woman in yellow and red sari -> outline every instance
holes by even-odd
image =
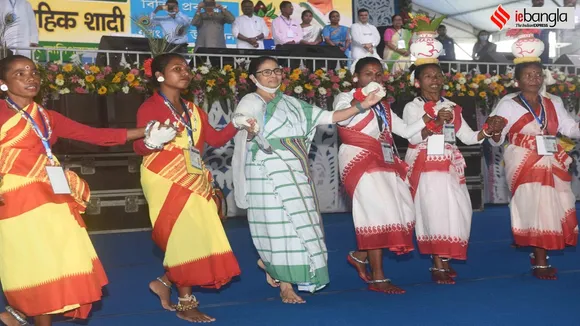
[[[138,108],[137,123],[140,127],[152,119],[168,120],[178,128],[178,135],[174,141],[164,146],[154,147],[143,141],[134,142],[135,152],[144,156],[141,172],[141,183],[149,206],[153,241],[165,252],[164,265],[166,273],[149,284],[150,288],[160,299],[164,309],[176,311],[179,318],[193,322],[210,322],[216,320],[197,310],[198,301],[192,294],[192,286],[218,289],[240,274],[238,263],[230,247],[213,200],[212,175],[200,159],[206,142],[211,146],[222,146],[232,139],[237,132],[236,127],[255,125],[255,121],[237,115],[230,124],[219,132],[210,127],[206,113],[195,105],[182,99],[181,92],[187,89],[192,78],[191,72],[184,58],[177,54],[165,53],[145,63],[146,72],[158,91]],[[177,305],[170,304],[171,285],[176,284],[179,294],[179,301]]]
[[[6,100],[0,100],[0,175],[2,179],[0,187],[0,274],[3,290],[9,304],[15,309],[28,316],[34,316],[35,325],[51,325],[51,314],[64,313],[65,317],[87,318],[93,302],[101,300],[103,286],[107,284],[107,277],[93,247],[80,214],[84,213],[90,193],[87,184],[75,174],[62,168],[50,148],[60,138],[68,138],[103,146],[119,145],[144,136],[146,129],[96,129],[75,122],[53,111],[45,110],[33,100],[40,88],[40,75],[32,61],[24,56],[10,56],[0,61],[0,88],[6,95]],[[176,132],[171,126],[163,129],[155,128],[155,132],[168,131],[166,142],[174,138]],[[161,144],[165,142],[149,138],[148,143]],[[4,314],[2,319],[11,317]],[[17,322],[15,317],[10,323]]]

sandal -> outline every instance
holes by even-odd
[[[7,306],[6,305],[5,310],[9,313],[18,321],[20,325],[31,325],[25,320],[27,319],[22,318],[11,306]]]
[[[175,305],[172,306],[176,311],[181,312],[192,310],[198,307],[199,306],[199,302],[194,295],[190,294],[192,295],[186,295],[183,299],[182,297],[178,297],[178,299],[179,303]]]
[[[378,280],[371,280],[367,281],[368,286],[368,290],[382,293],[391,294],[402,294],[406,293],[406,291],[397,287],[393,285],[390,279],[380,279]],[[379,289],[372,286],[373,284],[377,284],[378,283],[388,283],[392,286],[391,290],[383,289]]]
[[[365,265],[365,271],[364,273],[360,272],[358,272],[358,276],[365,282],[367,282],[367,283],[371,281],[371,277],[368,274],[366,270],[366,265],[370,264],[369,263],[368,260],[363,261],[359,259],[354,256],[355,251],[350,251],[348,255],[347,256],[347,262],[352,266],[358,271],[358,266],[357,263]]]
[[[429,270],[432,274],[432,280],[438,284],[455,284],[455,280],[449,276],[449,275],[446,269],[441,268],[441,269],[433,267],[430,267]],[[437,273],[441,273],[446,276],[449,278],[446,280],[437,278],[435,275]]]

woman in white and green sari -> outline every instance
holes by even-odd
[[[252,239],[261,259],[259,263],[265,270],[271,285],[280,287],[280,295],[284,303],[302,303],[306,302],[294,291],[293,284],[297,285],[299,291],[315,292],[328,284],[327,252],[316,195],[308,168],[308,153],[317,125],[331,124],[348,119],[367,110],[381,99],[374,91],[361,103],[357,102],[347,109],[334,112],[321,109],[278,91],[281,84],[283,71],[273,57],[259,57],[252,61],[249,68],[250,78],[257,87],[256,91],[243,97],[237,107],[234,116],[238,114],[255,117],[259,124],[259,131],[255,139],[247,140],[247,133],[239,133],[235,138],[235,147],[233,161],[234,188],[236,203],[241,208],[246,208]]]
[[[390,72],[394,72],[407,69],[411,64],[410,51],[409,51],[412,32],[403,28],[403,19],[401,15],[397,14],[392,17],[392,23],[393,25],[385,30],[384,37],[385,47],[383,53],[383,60],[387,61],[387,65]]]

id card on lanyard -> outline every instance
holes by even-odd
[[[546,115],[546,111],[542,101],[541,96],[539,101],[541,108],[539,117],[536,115],[533,109],[523,96],[522,97],[521,92],[518,96],[520,100],[525,107],[534,118],[538,124],[541,130],[542,134],[536,136],[536,147],[538,155],[546,156],[547,155],[552,155],[558,151],[557,144],[557,138],[552,135],[544,135],[545,130],[547,126]]]
[[[188,135],[188,141],[189,145],[188,148],[183,150],[184,156],[186,163],[186,168],[188,173],[193,174],[203,174],[203,167],[201,155],[200,151],[196,147],[195,149],[195,144],[193,132],[197,131],[196,125],[192,125],[192,118],[189,113],[189,110],[186,104],[180,99],[180,100],[185,117],[181,116],[173,105],[163,93],[159,92],[160,96],[163,98],[166,105],[171,111],[174,117],[182,124],[183,124]]]
[[[402,35],[402,31],[400,31],[396,33],[398,33],[399,37],[397,44],[397,49],[406,49],[406,44],[405,40],[404,40]]]
[[[50,138],[52,134],[52,131],[50,127],[50,122],[46,114],[42,108],[38,106],[39,115],[41,119],[43,127],[43,131],[29,113],[21,108],[8,97],[6,100],[8,104],[20,114],[31,126],[36,135],[40,138],[46,154],[51,164],[45,167],[46,172],[54,194],[71,194],[71,190],[63,168],[64,167],[56,165],[50,145]]]
[[[16,10],[15,11],[16,1],[18,0],[9,0],[12,10],[10,14],[9,13],[9,17],[14,23],[17,19]],[[4,17],[1,18],[4,19]]]
[[[381,131],[385,130],[390,134],[389,124],[389,120],[387,119],[386,108],[379,102],[376,106],[372,108],[373,111],[377,117],[379,121],[379,127],[382,126]],[[381,142],[382,151],[384,163],[394,163],[394,153],[392,145],[385,142]]]

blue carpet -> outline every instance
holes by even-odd
[[[504,206],[489,206],[485,211],[474,214],[467,262],[454,265],[459,274],[456,285],[437,285],[431,282],[429,270],[430,259],[415,252],[401,257],[385,254],[384,266],[388,277],[408,291],[403,295],[388,295],[367,291],[355,272],[345,261],[346,253],[356,247],[350,214],[325,214],[324,222],[328,248],[331,284],[321,292],[304,296],[308,304],[291,306],[280,303],[277,290],[266,285],[264,275],[256,266],[257,255],[252,244],[246,221],[239,219],[226,221],[225,226],[230,242],[242,268],[242,276],[221,290],[196,292],[202,309],[218,319],[214,325],[385,325],[542,325],[580,325],[577,310],[580,291],[580,254],[573,248],[551,254],[551,263],[559,268],[560,276],[559,281],[539,281],[529,274],[528,251],[512,249],[508,208]],[[152,242],[150,231],[121,234],[94,235],[92,239],[108,274],[110,283],[106,288],[106,298],[95,306],[91,319],[81,324],[96,325],[188,325],[172,313],[161,310],[158,299],[148,291],[148,282],[162,274],[162,255]]]

